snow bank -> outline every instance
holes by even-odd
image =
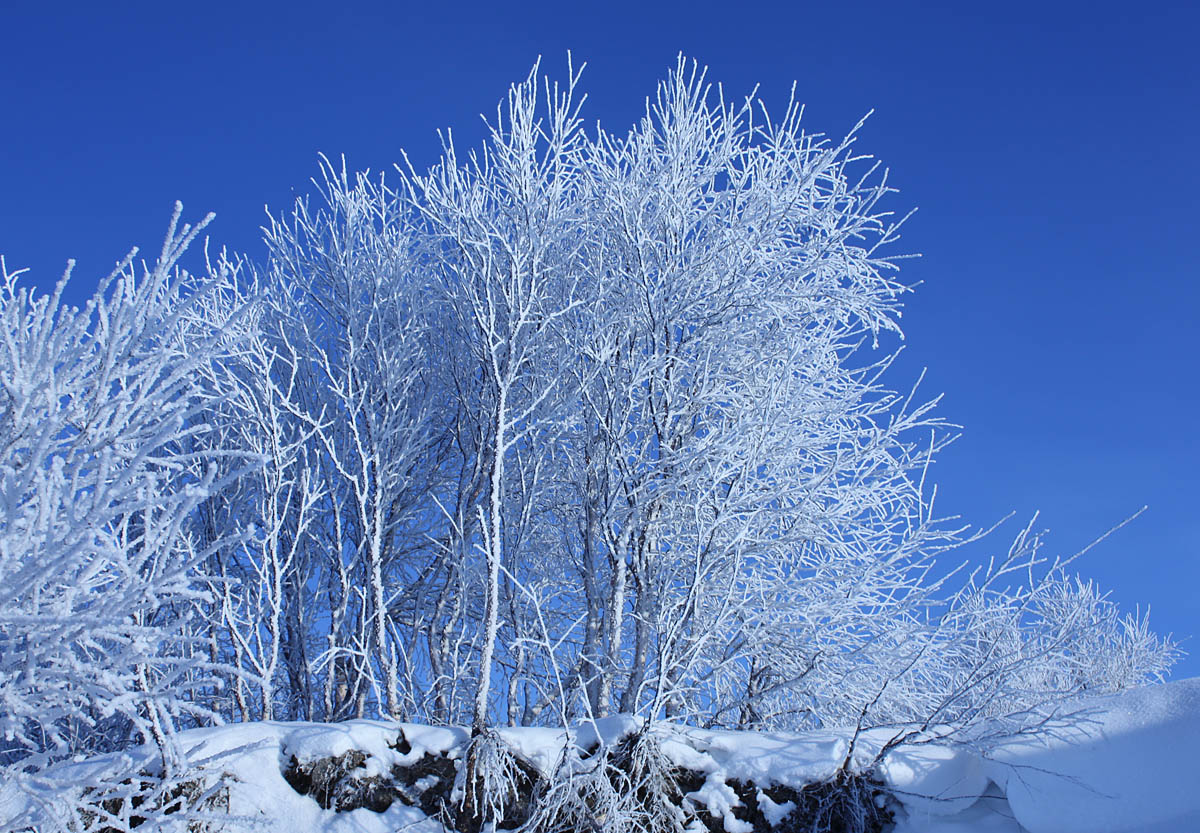
[[[907,814],[896,833],[957,833],[961,831],[1007,833],[1177,833],[1200,829],[1200,790],[1196,786],[1195,755],[1200,746],[1200,679],[1189,679],[1078,702],[1052,734],[1008,740],[983,755],[937,748],[899,750],[886,761],[882,772],[906,808]]]
[[[983,752],[934,745],[900,748],[889,753],[876,773],[898,798],[896,833],[1174,833],[1200,829],[1200,795],[1192,762],[1200,743],[1200,678],[1079,702],[1059,729],[1047,737],[1011,739]],[[459,760],[469,738],[467,731],[375,721],[353,721],[341,724],[257,723],[183,732],[178,737],[180,748],[194,770],[223,778],[229,790],[227,833],[280,828],[299,833],[382,833],[402,829],[417,833],[442,833],[442,827],[417,808],[397,801],[384,811],[323,809],[311,796],[299,794],[283,775],[293,759],[302,763],[360,752],[362,778],[388,773],[393,767],[413,765],[427,755]],[[797,788],[830,777],[847,755],[848,734],[835,732],[798,734],[716,731],[661,725],[654,727],[666,758],[704,778],[688,799],[722,821],[726,833],[746,833],[747,823],[733,814],[741,799],[729,785],[752,784],[758,787],[758,803],[769,823],[779,823],[791,808],[774,802],[762,791],[777,785]],[[549,775],[569,740],[582,750],[616,743],[642,725],[626,716],[575,727],[571,733],[549,729],[502,729],[498,734],[522,757]],[[114,765],[115,756],[66,765],[59,772],[62,782],[84,787]],[[24,795],[0,784],[0,829],[24,804]],[[891,734],[876,732],[858,739],[856,760],[869,761]]]
[[[1069,727],[1044,738],[1008,742],[993,751],[985,765],[990,778],[1003,790],[1018,822],[1031,833],[1172,833],[1200,829],[1200,791],[1197,787],[1196,754],[1200,747],[1200,679],[1189,679],[1082,702]]]
[[[902,749],[887,756],[880,768],[881,777],[900,797],[912,816],[926,819],[957,815],[970,808],[987,792],[990,782],[982,761],[979,756],[967,750],[935,746],[921,746]]]
[[[816,732],[802,734],[707,730],[680,728],[667,731],[663,746],[664,753],[677,766],[718,775],[723,780],[737,780],[763,786],[777,784],[796,786],[828,779],[837,770],[849,749],[846,733]]]

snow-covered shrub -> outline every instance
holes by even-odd
[[[165,779],[157,774],[140,773],[120,782],[82,790],[77,801],[78,810],[69,829],[72,833],[118,833],[136,828],[168,830],[172,833],[216,833],[224,829],[229,812],[229,775],[206,773]]]
[[[857,714],[842,712],[835,723],[859,728],[892,727],[894,740],[882,748],[880,755],[899,743],[947,740],[985,749],[1011,736],[1058,731],[1077,717],[1075,704],[1081,696],[1113,693],[1162,680],[1180,652],[1173,642],[1150,633],[1146,617],[1121,616],[1113,603],[1069,571],[1078,556],[1051,561],[1041,554],[1042,534],[1035,530],[1036,517],[1018,533],[1006,555],[964,578],[953,591],[942,585],[927,600],[929,617],[901,623],[887,640],[890,656],[883,656],[847,680],[861,691],[849,701],[863,705]]]
[[[539,772],[521,759],[495,731],[489,729],[473,736],[468,744],[454,789],[458,811],[455,818],[457,830],[469,833],[498,828],[514,829],[526,823],[532,810]]]
[[[156,742],[168,777],[173,755],[170,736],[175,718],[209,713],[192,695],[204,681],[202,650],[187,622],[204,593],[194,568],[209,554],[197,546],[189,526],[194,508],[223,486],[205,454],[194,453],[192,439],[205,431],[206,398],[193,379],[198,367],[210,359],[222,341],[223,322],[211,322],[204,333],[187,320],[197,300],[232,278],[228,266],[200,280],[175,267],[179,258],[201,227],[178,226],[178,205],[158,261],[138,274],[130,253],[81,311],[61,303],[66,277],[52,294],[38,294],[18,285],[19,274],[4,269],[0,286],[0,624],[0,734],[5,744],[0,779],[28,787],[34,797],[46,766],[67,757],[119,748],[132,741]]]

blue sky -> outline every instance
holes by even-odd
[[[418,166],[433,159],[439,127],[453,126],[460,141],[478,135],[480,120],[541,53],[546,70],[562,74],[568,49],[587,63],[588,114],[612,130],[627,126],[680,51],[699,60],[734,94],[760,83],[763,96],[781,109],[794,79],[811,130],[839,135],[874,108],[859,145],[889,165],[897,210],[919,207],[897,250],[922,253],[903,273],[920,285],[904,313],[908,345],[892,383],[903,386],[928,367],[924,391],[944,394],[942,414],[965,428],[935,469],[941,510],[985,526],[1013,511],[1021,521],[1040,507],[1051,553],[1071,553],[1146,504],[1147,513],[1089,554],[1079,567],[1124,605],[1151,604],[1156,628],[1190,638],[1192,652],[1175,676],[1200,676],[1200,545],[1197,328],[1200,99],[1200,10],[1186,3],[623,3],[450,4],[442,10],[399,3],[67,3],[8,3],[0,14],[0,248],[10,268],[31,267],[30,282],[51,285],[69,256],[77,259],[76,298],[86,294],[133,243],[154,252],[176,198],[191,218],[217,212],[212,239],[259,259],[263,207],[285,208],[316,171],[317,153],[345,154],[352,169],[388,170],[405,148]],[[1002,549],[1016,522],[969,555]]]

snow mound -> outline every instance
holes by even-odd
[[[918,746],[901,749],[887,756],[880,766],[880,774],[884,782],[895,791],[911,815],[925,818],[951,816],[961,813],[976,804],[988,789],[990,782],[979,756],[967,750],[940,746]]]
[[[1200,790],[1196,789],[1195,755],[1200,746],[1200,679],[1188,679],[1080,701],[1063,713],[1050,732],[1004,741],[983,754],[935,747],[899,749],[885,761],[881,773],[905,806],[906,816],[895,833],[1177,833],[1200,830]]]
[[[993,751],[986,762],[987,774],[1004,792],[1017,820],[1030,833],[1159,833],[1200,830],[1200,792],[1197,788],[1195,753],[1200,747],[1200,679],[1189,679],[1081,702],[1069,725],[1051,735],[1007,742]]]

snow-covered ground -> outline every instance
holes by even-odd
[[[894,749],[883,762],[879,775],[901,801],[894,833],[1178,833],[1200,829],[1200,800],[1193,760],[1200,747],[1200,677],[1082,702],[1072,725],[1048,736],[1005,741],[986,752],[930,745]],[[307,833],[382,833],[404,829],[413,833],[442,833],[443,828],[418,808],[396,800],[384,811],[322,809],[313,797],[300,794],[284,776],[289,764],[338,757],[356,749],[364,754],[357,777],[382,776],[432,755],[458,760],[469,737],[465,731],[374,721],[354,721],[340,724],[255,723],[186,732],[178,736],[181,749],[194,769],[229,778],[227,831],[274,830]],[[798,735],[700,730],[662,725],[655,728],[664,754],[673,764],[703,774],[704,782],[688,799],[733,833],[749,828],[731,812],[739,800],[727,783],[798,786],[831,776],[847,753],[847,736],[834,732]],[[552,770],[567,739],[563,730],[503,728],[498,735],[523,758],[546,775]],[[615,718],[573,729],[571,741],[581,749],[613,741],[637,727],[629,718]],[[0,785],[0,830],[12,829],[10,821],[27,802],[11,785]],[[84,785],[107,765],[100,760],[70,764],[65,771],[74,785]],[[769,819],[787,812],[760,795],[760,805]],[[870,757],[883,734],[864,738],[859,752]]]
[[[1010,740],[984,755],[936,750],[902,750],[887,763],[888,778],[901,790],[935,797],[933,801],[907,796],[908,819],[897,826],[897,833],[1178,833],[1200,830],[1200,802],[1195,759],[1200,746],[1200,677],[1135,690],[1119,695],[1082,701],[1073,726],[1035,739]]]

